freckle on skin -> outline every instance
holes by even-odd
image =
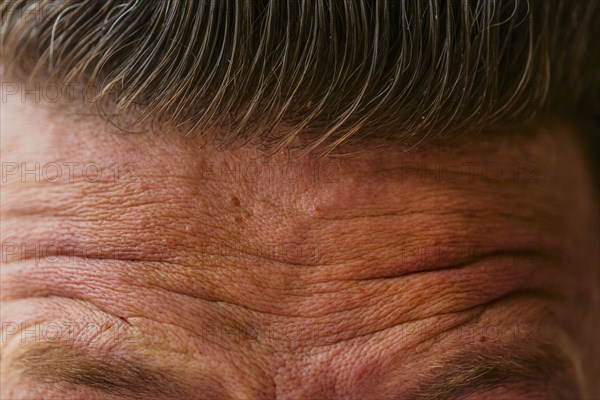
[[[231,199],[231,205],[232,203],[233,207],[238,208],[240,207],[241,203],[238,197],[236,196],[232,196]],[[239,225],[241,225],[243,222],[243,218],[239,216],[235,216],[234,219],[235,223]],[[247,211],[246,214],[248,214]]]

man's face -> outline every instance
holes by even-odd
[[[251,148],[224,151],[198,145],[175,134],[118,134],[99,122],[75,117],[17,98],[2,104],[2,398],[123,398],[432,399],[575,398],[578,390],[592,390],[598,371],[598,252],[597,210],[591,183],[572,127],[557,124],[539,131],[506,132],[493,138],[419,152],[390,147],[343,158],[299,157],[292,151],[268,157]]]

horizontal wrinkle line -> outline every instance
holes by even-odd
[[[313,316],[297,315],[281,313],[276,313],[252,308],[242,304],[233,302],[232,301],[212,299],[200,296],[190,294],[180,291],[169,289],[157,284],[153,284],[152,286],[145,286],[147,287],[156,288],[167,291],[171,294],[175,294],[189,298],[198,300],[214,304],[220,304],[240,308],[255,314],[264,314],[279,317],[283,317],[295,319],[312,319],[316,320],[327,316],[327,314],[323,315]],[[352,309],[340,310],[335,312],[335,314],[351,311]]]
[[[455,215],[462,211],[458,210],[441,211],[440,209],[432,209],[430,210],[406,211],[385,212],[381,213],[355,216],[335,217],[316,217],[316,219],[326,221],[338,221],[357,220],[369,218],[394,217],[395,216],[422,215],[420,214],[431,215]]]
[[[468,307],[463,309],[425,316],[417,319],[401,321],[393,324],[393,325],[348,338],[341,339],[333,343],[316,346],[314,347],[324,347],[349,341],[368,336],[372,336],[401,325],[419,323],[431,318],[441,317],[450,315],[480,310],[475,315],[468,318],[457,325],[454,325],[446,329],[439,331],[431,332],[433,337],[441,335],[465,325],[470,322],[479,317],[485,312],[488,307],[502,302],[521,297],[528,296],[544,297],[546,299],[557,300],[555,295],[543,289],[515,289],[506,293],[484,303]]]
[[[130,315],[125,318],[114,314],[103,309],[90,301],[80,298],[57,295],[51,294],[53,295],[43,295],[29,296],[25,298],[14,299],[16,300],[29,299],[66,299],[84,303],[86,307],[91,307],[113,318],[122,322],[130,327],[136,327],[136,325],[129,321],[140,319],[150,321],[159,324],[172,326],[186,331],[193,336],[198,336],[198,333],[182,325],[158,320],[147,316],[137,315]],[[15,334],[19,333],[20,329],[20,325]],[[16,334],[15,337],[19,338]]]
[[[278,317],[282,317],[298,319],[319,319],[324,317],[323,315],[315,316],[309,316],[295,315],[265,311],[249,307],[245,305],[225,300],[219,300],[193,295],[180,291],[172,290],[153,283],[152,287],[167,291],[172,294],[175,294],[189,298],[204,301],[208,303],[219,304],[236,307],[249,311],[256,314],[265,314]],[[493,299],[485,303],[481,304],[461,310],[442,313],[437,315],[442,315],[451,314],[458,312],[468,311],[474,308],[490,304],[497,300],[507,296],[512,293],[517,294],[536,294],[545,298],[555,300],[561,300],[560,296],[550,291],[539,288],[521,288],[517,289],[514,289],[507,294],[502,295],[496,299]],[[418,322],[436,315],[430,315],[419,319],[400,322],[400,324]],[[351,311],[349,310],[344,310],[336,313]]]
[[[230,246],[232,245],[227,245],[227,241],[220,242],[220,247],[234,251],[234,255],[223,253],[225,252],[217,252],[207,253],[207,255],[214,255],[226,257],[231,257],[236,258],[237,256],[235,252],[240,253],[247,256],[255,258],[289,266],[312,267],[319,267],[339,265],[336,263],[318,263],[302,262],[273,257],[268,254],[261,254],[258,252],[254,252],[246,250],[240,247]]]
[[[466,313],[472,311],[479,311],[458,324],[439,332],[432,332],[433,336],[446,332],[449,330],[458,328],[480,317],[485,310],[485,304],[481,304],[472,306],[465,309],[422,317],[412,320],[401,321],[386,327],[347,338],[340,339],[340,340],[333,343],[316,346],[317,347],[324,347],[329,346],[332,344],[337,344],[351,341],[369,336],[373,336],[392,329],[400,325],[411,324],[422,322],[428,319],[438,317],[461,313]]]
[[[437,169],[423,167],[424,161],[420,162],[416,161],[414,163],[408,162],[402,166],[395,168],[379,169],[374,172],[379,175],[388,174],[396,175],[400,174],[403,180],[420,180],[434,183],[438,183],[446,181],[451,184],[470,183],[501,184],[515,182],[514,178],[509,174],[503,179],[492,179],[482,174],[473,172],[473,167],[485,166],[484,162],[476,162],[471,165],[462,163],[466,170],[461,170],[461,162],[453,163],[452,162],[439,164],[441,168]],[[455,182],[451,179],[455,177],[465,177],[470,179],[462,182]],[[448,169],[443,167],[458,167],[455,169]],[[493,162],[491,165],[497,166]],[[504,165],[499,165],[500,168]]]
[[[88,307],[92,307],[95,311],[99,311],[129,326],[133,325],[128,321],[128,317],[123,317],[112,313],[99,306],[95,303],[87,299],[80,297],[68,296],[53,294],[39,294],[33,296],[13,297],[15,298],[2,299],[3,303],[10,303],[11,301],[15,301],[33,299],[65,299],[83,303]]]
[[[175,294],[189,298],[204,301],[208,303],[216,304],[220,304],[237,307],[258,314],[265,314],[279,317],[298,318],[306,318],[304,317],[295,315],[279,314],[271,312],[255,309],[242,304],[237,303],[229,301],[223,300],[212,299],[195,295],[192,295],[181,291],[173,290],[167,288],[157,284],[153,284],[152,286],[145,286],[151,288],[157,288],[166,291],[171,294]]]
[[[3,260],[3,265],[12,265],[22,263],[38,258],[43,261],[36,262],[36,264],[43,265],[62,264],[60,263],[64,260],[48,261],[44,259],[55,258],[61,257],[69,260],[68,262],[80,261],[85,262],[92,262],[96,261],[101,262],[107,261],[128,263],[149,264],[172,266],[178,266],[178,264],[167,261],[155,259],[137,258],[125,257],[121,258],[107,257],[91,257],[74,255],[64,254],[45,254],[41,257],[34,255],[27,255],[24,257],[19,257],[19,259],[5,262]]]
[[[489,216],[504,217],[517,221],[536,222],[540,220],[540,217],[546,217],[550,219],[556,215],[549,211],[535,210],[540,214],[533,216],[523,215],[513,212],[509,212],[497,210],[493,211],[483,209],[477,210],[473,210],[473,208],[442,210],[438,208],[434,209],[409,211],[408,210],[402,211],[388,212],[364,215],[347,216],[337,217],[314,217],[318,220],[329,221],[338,221],[357,220],[369,218],[395,217],[419,215],[440,216],[444,216],[448,215],[453,216],[463,216],[466,214],[471,217],[475,215],[474,212],[480,213],[476,216],[486,217]]]
[[[77,260],[88,261],[100,261],[127,262],[145,264],[153,264],[159,266],[169,266],[184,267],[192,269],[199,267],[191,265],[172,262],[159,259],[125,257],[117,258],[108,256],[104,257],[100,255],[92,257],[68,254],[53,253],[49,252],[42,257],[37,256],[38,259],[45,260],[52,258],[63,257],[70,262]],[[268,254],[262,255],[257,252],[252,252],[231,246],[226,247],[250,257],[251,257],[288,266],[311,267],[322,267],[338,265],[337,263],[318,263],[302,262],[290,260],[284,260],[271,257]],[[19,259],[3,261],[3,265],[19,264],[36,258],[35,254],[28,253],[23,257],[18,256]],[[42,261],[40,264],[60,264],[61,260],[56,261]],[[227,256],[227,254],[214,252],[209,255]],[[90,254],[96,248],[92,247]],[[237,257],[235,254],[230,257]],[[111,253],[111,251],[106,251],[106,253]],[[115,249],[114,253],[119,251]]]
[[[489,259],[506,258],[511,257],[518,258],[525,257],[529,259],[536,259],[547,260],[552,258],[541,251],[531,250],[524,250],[520,251],[510,250],[499,250],[475,256],[475,257],[438,267],[429,267],[412,271],[406,271],[384,276],[378,276],[365,278],[347,279],[344,281],[366,281],[385,280],[405,277],[428,273],[462,269]]]

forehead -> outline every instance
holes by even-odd
[[[335,158],[302,157],[290,151],[267,157],[254,148],[221,151],[169,134],[123,134],[93,120],[48,113],[43,107],[18,102],[5,106],[2,130],[4,237],[18,243],[29,241],[51,244],[68,244],[67,250],[108,257],[151,260],[159,262],[220,263],[225,259],[231,268],[218,272],[238,276],[237,264],[251,268],[235,280],[244,288],[254,287],[256,277],[287,271],[276,281],[287,287],[312,276],[313,269],[337,271],[343,276],[370,276],[374,268],[386,275],[399,268],[416,270],[438,262],[457,262],[472,255],[500,249],[517,249],[532,246],[542,249],[562,248],[565,224],[577,215],[567,205],[576,202],[589,207],[592,190],[570,127],[558,125],[554,131],[541,129],[518,135],[511,133],[423,151],[410,151],[400,146],[364,151],[353,157]]]
[[[253,248],[265,243],[272,248],[254,249],[273,253],[277,243],[294,247],[305,244],[309,253],[327,245],[324,240],[333,235],[339,243],[348,229],[338,231],[340,225],[361,227],[362,233],[376,232],[402,225],[403,237],[409,237],[410,225],[391,223],[427,215],[431,225],[458,219],[450,229],[468,233],[467,220],[494,209],[500,214],[510,208],[513,223],[527,219],[521,215],[536,210],[541,228],[555,220],[543,218],[543,212],[563,219],[562,204],[567,201],[563,191],[557,190],[557,182],[575,185],[579,191],[588,191],[583,163],[569,127],[560,126],[553,132],[530,128],[530,132],[495,133],[491,138],[483,136],[451,146],[440,146],[418,151],[397,146],[366,150],[356,146],[349,151],[358,153],[352,157],[304,157],[301,152],[288,151],[268,156],[253,148],[218,150],[167,132],[162,134],[118,132],[106,124],[66,113],[50,114],[43,108],[17,102],[4,107],[5,114],[13,117],[3,119],[3,182],[6,194],[29,195],[55,198],[53,202],[41,201],[23,204],[15,199],[15,208],[27,207],[41,213],[60,212],[71,219],[76,210],[94,215],[110,209],[110,219],[102,224],[107,229],[130,229],[132,219],[144,219],[149,212],[161,225],[180,224],[176,228],[191,233],[169,247],[175,251],[190,245],[187,241],[198,237],[205,245],[215,245],[219,230],[206,226],[213,223],[239,247],[259,237]],[[165,254],[160,242],[132,239],[130,245],[147,254]],[[75,240],[78,236],[63,218],[59,224],[71,234],[62,239]],[[138,235],[155,235],[151,226],[147,231],[139,230]],[[442,203],[448,209],[443,213],[436,212]],[[426,221],[418,221],[424,232]]]
[[[143,333],[135,351],[151,344],[167,354],[191,348],[190,354],[207,354],[208,348],[222,351],[216,358],[200,357],[207,366],[237,357],[245,364],[258,357],[257,373],[289,379],[302,370],[328,381],[340,378],[349,389],[375,369],[399,370],[400,360],[418,367],[429,357],[425,342],[441,330],[453,329],[481,313],[481,305],[528,286],[553,287],[565,276],[561,260],[576,250],[594,248],[592,238],[579,227],[593,208],[588,179],[570,128],[564,125],[542,134],[516,135],[417,152],[394,147],[369,151],[350,158],[300,158],[292,151],[265,158],[256,149],[218,150],[199,146],[176,135],[120,134],[97,122],[51,114],[32,104],[12,103],[2,109],[2,217],[3,261],[21,263],[4,277],[5,295],[12,299],[49,295],[85,300],[113,315],[136,321]],[[514,326],[520,320],[537,324],[539,307],[528,306],[525,313],[513,313],[519,302],[506,305],[488,315],[487,323]],[[427,322],[418,334],[397,334],[401,328],[414,333],[413,321]],[[466,264],[475,266],[458,273],[449,267]],[[377,344],[368,355],[362,354],[359,346]],[[566,235],[576,240],[576,249],[567,246]],[[397,332],[394,341],[380,332]],[[332,364],[340,367],[336,373],[327,370]],[[35,271],[37,279],[24,279]],[[180,326],[186,334],[173,334]],[[382,367],[379,357],[390,360]],[[239,367],[228,367],[235,376]]]

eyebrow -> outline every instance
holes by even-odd
[[[162,396],[177,397],[184,396],[187,391],[183,383],[180,383],[161,370],[154,368],[139,360],[113,353],[106,353],[102,358],[91,355],[89,351],[74,348],[68,344],[57,342],[32,346],[16,357],[15,363],[24,373],[43,383],[52,385],[64,383],[69,383],[98,390],[113,395],[134,397],[152,394],[155,399]]]
[[[434,366],[430,370],[420,377],[419,382],[410,393],[402,397],[418,400],[451,400],[480,391],[485,391],[507,385],[531,382],[545,382],[554,378],[560,378],[560,385],[556,385],[562,396],[579,396],[573,367],[565,353],[556,345],[546,343],[525,349],[504,348],[491,351],[487,349],[475,349],[463,352]],[[16,363],[26,374],[47,384],[70,383],[98,390],[112,395],[137,397],[151,394],[154,398],[167,397],[184,397],[188,391],[182,382],[178,382],[165,373],[140,361],[109,353],[103,358],[93,357],[86,351],[76,349],[63,343],[47,343],[30,347],[16,358]],[[214,384],[208,391],[209,382],[218,383],[214,379],[206,378],[206,393],[216,393]]]
[[[488,391],[496,388],[516,385],[542,383],[546,390],[554,390],[560,398],[579,398],[579,391],[574,366],[566,354],[557,345],[547,343],[533,345],[529,348],[522,348],[506,347],[494,350],[484,349],[475,349],[463,352],[435,366],[421,378],[416,387],[407,398],[418,400],[449,400],[458,399],[471,394]],[[557,379],[560,384],[552,385],[547,384],[552,379]]]

